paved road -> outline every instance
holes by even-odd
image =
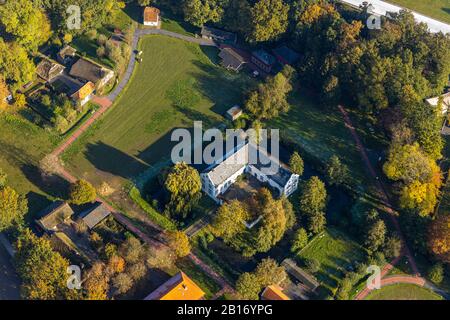
[[[10,257],[4,247],[0,243],[0,300],[16,300],[20,299],[20,279],[16,273],[14,268],[11,263]]]
[[[372,4],[374,8],[374,13],[380,15],[386,15],[386,12],[398,12],[404,8],[400,6],[391,4],[387,2],[379,0],[337,0],[342,2],[353,6],[358,7],[365,1],[366,1]],[[450,25],[432,18],[426,16],[413,11],[412,12],[417,22],[423,22],[427,24],[430,32],[434,33],[441,32],[446,33],[450,33]],[[450,9],[450,3],[449,5],[447,9]]]

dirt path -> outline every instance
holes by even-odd
[[[342,113],[346,126],[350,131],[365,164],[370,174],[374,180],[376,186],[379,191],[383,201],[387,204],[386,210],[402,242],[402,254],[392,261],[384,266],[381,275],[382,279],[381,283],[384,285],[399,283],[412,283],[424,286],[426,282],[425,278],[420,277],[420,273],[414,258],[409,249],[404,238],[397,219],[395,209],[394,211],[385,187],[378,177],[379,177],[371,163],[366,150],[359,137],[347,112],[344,107],[338,106],[340,112]],[[394,267],[403,256],[406,256],[414,273],[414,276],[396,276],[384,278]],[[355,299],[360,300],[365,298],[371,290],[370,291],[367,287],[357,295]]]

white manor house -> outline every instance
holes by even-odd
[[[262,183],[267,183],[273,188],[278,191],[280,196],[282,195],[289,196],[298,189],[299,175],[293,173],[283,164],[274,157],[260,150],[258,151],[259,157],[255,165],[249,161],[249,152],[252,148],[251,144],[247,142],[238,146],[226,154],[223,158],[211,165],[201,173],[202,186],[202,190],[207,194],[215,201],[220,204],[224,203],[221,197],[239,177],[245,173],[250,174]],[[272,174],[268,174],[269,170],[263,170],[269,167],[278,169]]]

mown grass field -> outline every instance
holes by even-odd
[[[320,263],[320,269],[316,275],[317,278],[324,287],[332,292],[334,292],[345,275],[345,271],[351,267],[355,267],[356,262],[360,262],[364,261],[365,254],[365,250],[353,240],[343,233],[333,228],[328,228],[323,234],[318,236],[310,242],[310,244],[301,251],[297,256],[300,260],[307,259],[317,259]]]
[[[26,194],[30,203],[30,208],[32,213],[43,208],[48,202],[46,199],[51,191],[46,189],[40,182],[38,170],[39,161],[54,148],[59,139],[48,132],[18,115],[6,113],[0,113],[0,167],[8,174],[8,184],[22,194]]]
[[[442,300],[443,298],[439,295],[429,290],[415,285],[409,284],[397,284],[384,287],[379,290],[372,291],[366,298],[366,300]]]
[[[300,153],[307,158],[312,158],[315,166],[325,164],[331,156],[336,155],[352,170],[352,178],[355,185],[369,185],[370,179],[368,172],[364,165],[361,155],[348,128],[346,127],[341,114],[336,106],[322,106],[313,98],[302,93],[300,88],[297,93],[292,96],[290,100],[291,107],[288,113],[282,115],[268,123],[269,128],[279,128],[281,136],[295,143],[301,148]],[[352,116],[352,120],[356,123],[358,119]],[[360,134],[363,132],[358,132],[363,140],[366,138]]]
[[[413,10],[446,23],[450,23],[450,4],[448,0],[385,0],[388,2],[399,5],[406,8]]]
[[[127,87],[110,111],[99,121],[66,152],[64,159],[77,175],[89,178],[94,184],[106,179],[103,173],[113,180],[123,183],[124,179],[131,180],[139,174],[162,162],[170,160],[171,149],[176,144],[171,142],[171,132],[176,128],[193,128],[193,121],[202,121],[204,128],[220,124],[223,120],[222,113],[235,104],[240,103],[242,92],[248,84],[248,78],[226,72],[212,63],[210,58],[217,54],[216,48],[205,48],[180,40],[162,36],[148,36],[140,40],[139,49],[143,51],[143,61],[137,66]]]

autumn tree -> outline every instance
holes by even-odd
[[[69,198],[71,202],[77,205],[80,205],[92,202],[97,198],[96,190],[90,183],[85,180],[82,179],[75,182],[75,183],[70,186],[69,194]]]
[[[29,50],[34,51],[41,45],[45,43],[51,36],[51,27],[47,15],[30,1],[26,0],[18,0],[14,1],[7,1],[4,5],[0,6],[0,23],[4,28],[6,32],[14,36],[15,40]]]
[[[173,250],[178,257],[183,257],[188,256],[191,250],[191,247],[188,236],[183,232],[181,231],[175,231],[168,234],[168,243],[169,247]]]
[[[338,156],[333,155],[329,160],[326,167],[326,176],[328,181],[330,185],[340,185],[344,184],[348,182],[349,176],[349,170],[347,166],[341,162],[341,161]]]
[[[260,83],[255,91],[252,91],[249,95],[245,103],[246,109],[256,118],[261,120],[264,119],[270,119],[276,117],[281,113],[287,112],[290,107],[286,97],[292,89],[291,81],[292,79],[292,72],[280,72],[273,77],[269,77],[264,83]],[[291,67],[287,66],[285,68],[289,69]]]
[[[234,236],[240,233],[245,230],[245,222],[249,217],[249,213],[247,208],[245,204],[237,200],[232,200],[232,201],[224,203],[218,210],[214,218],[212,225],[212,230],[215,235],[222,238],[226,241],[230,241]]]
[[[291,156],[289,161],[289,165],[292,172],[299,175],[299,176],[303,175],[304,167],[304,162],[299,153],[298,152],[294,152]]]
[[[28,202],[26,198],[18,194],[15,190],[8,186],[4,187],[0,187],[0,232],[5,230],[9,228],[15,224],[21,224],[24,216],[28,210]]]
[[[184,219],[201,197],[201,181],[200,176],[197,170],[183,162],[179,162],[173,167],[167,177],[165,183],[165,187],[169,194],[170,198],[166,208],[169,212],[176,215],[181,215]]]
[[[125,259],[126,263],[133,264],[139,262],[142,258],[145,253],[145,249],[138,239],[134,237],[129,237],[126,241],[122,243],[119,249],[120,255]]]
[[[9,43],[4,42],[3,38],[0,37],[0,75],[11,87],[11,91],[32,80],[35,73],[36,68],[25,49],[15,42]]]
[[[270,193],[270,191],[266,189],[262,189],[259,193],[263,193],[264,200],[260,204],[258,209],[262,218],[261,225],[258,230],[255,241],[257,245],[255,249],[259,252],[266,252],[281,240],[287,228],[287,218],[283,204],[283,201],[279,199],[274,199]]]
[[[428,234],[428,245],[430,252],[441,260],[447,263],[450,262],[450,215],[446,214],[439,214],[431,223],[429,227]]]
[[[96,262],[92,267],[87,274],[84,280],[83,287],[86,292],[85,299],[90,300],[107,300],[109,296],[107,296],[109,289],[109,278],[108,273],[104,264],[100,262]]]
[[[247,38],[251,42],[259,42],[272,41],[278,39],[282,34],[286,32],[288,25],[288,21],[289,5],[281,0],[260,0],[256,2],[251,10],[251,31]]]
[[[424,216],[430,214],[433,210],[437,202],[440,188],[442,184],[442,175],[440,169],[435,162],[422,152],[419,145],[417,143],[410,145],[392,145],[389,152],[388,161],[383,165],[383,170],[387,177],[395,181],[401,181],[400,192],[400,204],[402,208],[411,209],[417,209],[420,215]]]
[[[120,273],[115,276],[112,280],[112,284],[117,294],[124,294],[129,291],[132,287],[134,283],[132,278],[131,277],[131,276],[126,273]]]
[[[60,300],[73,299],[76,291],[68,289],[67,284],[68,275],[67,270],[70,262],[53,250],[49,241],[43,238],[39,238],[33,234],[31,230],[26,229],[21,232],[16,243],[16,250],[15,261],[18,272],[22,280],[21,290],[23,299],[46,300]]]

